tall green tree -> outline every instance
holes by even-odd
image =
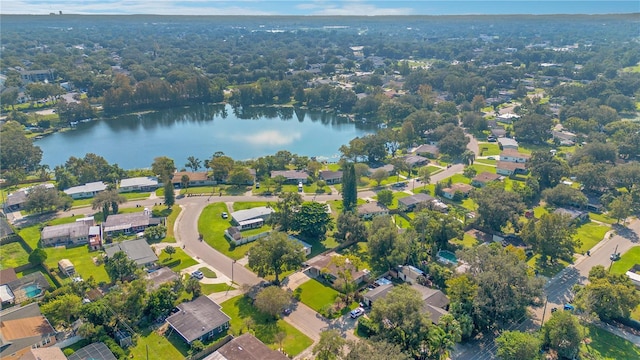
[[[279,275],[284,271],[296,269],[305,261],[305,255],[302,245],[297,241],[289,239],[286,233],[280,232],[272,232],[269,236],[259,239],[256,244],[249,253],[248,260],[249,267],[256,271],[259,276],[263,277],[271,274],[275,275],[275,282],[279,284]]]
[[[277,286],[269,286],[269,287],[262,289],[257,295],[255,299],[254,304],[260,311],[271,316],[275,319],[286,308],[291,304],[291,295],[281,288]]]
[[[43,264],[46,260],[48,256],[45,250],[41,248],[35,248],[29,255],[28,259],[29,263],[33,264],[34,265],[39,265]]]
[[[165,156],[155,158],[152,164],[152,170],[155,174],[159,176],[162,181],[166,187],[166,183],[171,181],[173,174],[176,170],[175,164],[173,160]]]
[[[201,284],[199,280],[193,277],[191,277],[186,281],[185,286],[185,291],[190,294],[192,295],[192,300],[198,298],[202,293],[202,288]]]
[[[317,360],[338,360],[343,358],[344,347],[346,342],[337,330],[332,329],[330,330],[322,331],[320,334],[320,339],[313,349],[313,353],[316,357]]]
[[[374,218],[371,226],[369,230],[368,247],[368,251],[371,258],[371,265],[376,272],[383,273],[405,262],[409,255],[412,247],[412,237],[408,235],[399,236],[397,229],[390,216],[379,216]]]
[[[557,352],[559,358],[568,359],[572,359],[577,356],[584,336],[582,329],[577,318],[569,311],[559,311],[552,314],[551,318],[543,325],[542,331],[544,344]]]
[[[269,221],[274,229],[285,232],[297,228],[296,219],[297,213],[303,202],[301,195],[297,193],[286,192],[279,195],[279,200],[273,207],[275,211],[270,217]]]
[[[32,140],[27,138],[21,124],[14,121],[7,121],[0,129],[0,136],[2,139],[2,145],[3,151],[0,152],[0,170],[21,169],[31,171],[36,169],[42,158],[42,151],[39,147],[34,145]],[[6,150],[11,149],[11,151]]]
[[[343,206],[343,211],[346,212],[352,211],[355,209],[357,202],[357,180],[355,172],[355,167],[353,163],[346,163],[343,168],[342,190]]]
[[[541,340],[534,334],[517,331],[505,331],[496,338],[495,342],[497,346],[497,355],[500,360],[536,360],[540,358],[539,354],[541,346]]]
[[[146,303],[144,312],[148,315],[150,319],[157,319],[164,316],[167,316],[175,306],[175,303],[178,298],[178,292],[174,292],[170,284],[163,284],[160,288],[150,293]]]
[[[625,219],[632,214],[633,208],[633,203],[632,196],[628,194],[622,194],[614,199],[609,205],[609,215],[616,219],[618,221],[615,223],[619,223],[621,219]]]
[[[477,205],[477,212],[479,216],[479,223],[494,231],[498,231],[510,221],[513,224],[517,224],[519,215],[524,209],[524,204],[520,196],[515,193],[506,191],[500,184],[489,184],[481,189],[472,192],[472,197]]]
[[[128,255],[123,251],[118,251],[112,256],[108,258],[105,262],[105,269],[109,275],[113,282],[118,281],[123,281],[129,278],[133,278],[137,269],[137,266],[134,260],[129,259]]]
[[[381,204],[386,206],[390,206],[392,204],[393,200],[393,193],[391,190],[386,189],[379,191],[377,194],[377,201]]]
[[[547,151],[534,151],[530,160],[527,164],[527,168],[531,171],[532,176],[537,179],[541,188],[544,189],[553,187],[559,184],[561,179],[569,174],[569,167],[563,160]]]
[[[367,240],[367,229],[360,217],[352,212],[343,212],[338,216],[337,223],[337,228],[334,237],[338,242],[345,243],[350,243],[363,242]]]
[[[297,231],[302,235],[309,238],[324,238],[327,231],[333,228],[333,219],[330,214],[327,205],[313,201],[303,203],[297,212],[295,212],[292,230]]]
[[[554,213],[543,214],[538,221],[530,220],[524,228],[521,235],[523,239],[536,253],[540,254],[542,263],[546,264],[550,262],[555,263],[558,259],[570,260],[574,253],[576,248],[580,245],[579,239],[574,238],[576,231],[569,216]]]
[[[593,267],[589,273],[589,283],[578,290],[575,298],[575,302],[578,307],[588,313],[597,315],[601,320],[606,321],[613,319],[629,318],[630,314],[640,303],[640,295],[628,277],[624,274],[613,274],[606,271],[603,266],[599,265]]]
[[[376,186],[380,186],[381,182],[385,180],[389,177],[389,175],[387,171],[383,169],[377,169],[371,174],[370,178],[376,182]]]
[[[185,167],[187,167],[191,169],[191,170],[195,172],[199,170],[200,169],[202,164],[201,160],[194,156],[189,156],[187,159],[187,164],[186,162]]]
[[[36,186],[28,192],[24,206],[24,211],[40,213],[49,210],[59,208],[62,204],[62,200],[57,189],[53,188],[49,189],[42,186]]]
[[[170,180],[164,183],[164,202],[166,206],[170,209],[175,203],[175,195],[174,191],[175,191],[174,187]]]
[[[58,324],[62,323],[70,326],[73,318],[78,316],[80,307],[82,304],[82,300],[78,295],[71,293],[67,293],[58,296],[54,299],[42,305],[41,310],[54,324]]]
[[[115,188],[110,190],[102,191],[95,196],[92,202],[92,209],[96,210],[102,208],[107,210],[107,214],[103,214],[105,221],[109,212],[108,210],[110,206],[113,210],[113,214],[117,214],[118,210],[118,205],[126,202],[127,200],[123,195],[119,194]]]

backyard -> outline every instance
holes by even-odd
[[[314,279],[312,279],[299,286],[297,291],[300,293],[300,301],[314,310],[319,313],[326,315],[327,309],[333,305],[340,293],[334,289]],[[342,311],[343,314],[357,307],[357,303],[354,302],[347,308]],[[335,315],[340,315],[339,313]]]
[[[44,248],[48,256],[45,265],[50,269],[56,269],[55,273],[58,274],[58,262],[62,259],[68,259],[71,261],[75,268],[76,273],[85,279],[88,279],[91,275],[98,283],[103,282],[109,283],[110,279],[101,260],[96,266],[93,259],[102,259],[103,252],[95,251],[90,252],[87,245],[70,248],[61,247],[49,248]]]
[[[10,268],[14,268],[28,263],[28,259],[29,255],[28,251],[19,240],[15,242],[11,243],[0,246],[0,270]]]
[[[153,209],[153,216],[158,217],[166,217],[166,224],[167,232],[165,238],[162,239],[161,242],[171,243],[175,243],[176,241],[174,233],[174,228],[175,222],[182,209],[178,206],[175,206],[169,209],[164,206],[155,206]]]
[[[275,320],[270,316],[262,313],[253,306],[250,299],[241,295],[225,301],[221,305],[221,310],[231,318],[230,325],[231,323],[230,332],[236,335],[242,334],[248,330],[247,325],[251,322],[250,328],[253,330],[255,336],[271,348],[276,349],[281,345],[276,341],[278,333],[283,332],[287,335],[282,342],[282,347],[288,355],[294,356],[300,353],[314,342],[291,325],[280,319]]]

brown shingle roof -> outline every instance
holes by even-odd
[[[208,174],[205,172],[177,172],[173,174],[172,183],[180,183],[183,175],[187,175],[188,176],[190,181],[204,181],[208,180]]]
[[[472,181],[476,182],[485,183],[493,181],[496,181],[500,179],[501,175],[488,172],[482,172],[472,179]]]
[[[288,357],[277,351],[271,349],[250,333],[246,333],[233,339],[218,349],[216,353],[223,356],[227,360],[287,360]],[[218,359],[215,354],[210,359]],[[205,360],[209,359],[208,356]]]

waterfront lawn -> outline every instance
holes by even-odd
[[[599,328],[594,325],[589,325],[584,328],[586,337],[591,338],[591,343],[588,345],[582,344],[581,349],[581,358],[592,358],[606,360],[629,359],[636,359],[640,358],[640,347],[635,346],[634,344],[607,331]]]
[[[221,219],[221,213],[228,211],[225,203],[214,203],[204,208],[198,220],[198,232],[203,235],[205,242],[218,251],[231,258],[237,260],[243,257],[257,242],[253,242],[238,246],[234,246],[224,237],[224,232],[228,227],[232,226],[230,219]]]
[[[640,246],[634,246],[621,256],[621,257],[618,261],[614,262],[611,268],[611,272],[615,274],[624,274],[629,270],[636,264],[640,264]]]
[[[611,229],[607,226],[601,225],[597,223],[593,222],[588,222],[579,226],[575,235],[574,238],[579,239],[582,243],[580,247],[575,250],[579,253],[584,253],[589,250],[604,238],[606,232]]]
[[[237,202],[233,203],[233,210],[236,211],[249,209],[257,207],[261,207],[266,206],[270,203],[267,202]]]
[[[29,252],[19,240],[15,242],[11,243],[0,246],[0,269],[14,268],[28,263]]]
[[[283,351],[290,356],[296,356],[308,347],[312,345],[313,341],[291,325],[280,319],[275,321],[272,317],[261,312],[251,304],[251,299],[241,295],[225,301],[221,305],[221,310],[231,318],[230,323],[230,332],[235,335],[246,332],[245,319],[251,319],[252,323],[251,328],[255,336],[272,349],[277,349],[280,345],[276,340],[276,334],[283,332],[287,335],[282,342]]]
[[[69,248],[60,247],[48,248],[44,248],[48,256],[45,265],[50,269],[55,269],[57,274],[58,262],[62,259],[69,259],[75,267],[76,273],[84,279],[88,279],[91,275],[98,283],[103,282],[109,283],[110,279],[101,261],[99,266],[94,263],[93,258],[102,258],[103,253],[96,251],[90,252],[87,245],[80,246]]]
[[[192,258],[188,255],[179,247],[173,247],[177,252],[170,257],[165,251],[161,252],[159,256],[159,264],[166,266],[177,272],[188,267],[192,266],[197,264],[197,261]]]

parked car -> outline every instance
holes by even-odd
[[[224,219],[228,219],[228,215],[227,212],[222,212],[221,217]]]
[[[203,279],[204,275],[203,274],[200,270],[197,270],[191,273],[191,275],[192,277],[197,279],[199,280]]]
[[[551,313],[554,313],[558,310],[557,307],[553,307],[551,310]]]
[[[350,312],[350,317],[353,319],[355,319],[363,315],[365,311],[364,310],[363,308],[359,307]]]
[[[615,261],[619,260],[621,256],[620,253],[614,253],[610,255],[610,259],[611,261]]]
[[[288,307],[286,308],[282,311],[282,314],[286,316],[291,314],[292,310],[292,309]]]
[[[571,311],[575,310],[575,308],[572,304],[566,303],[563,308],[564,310]]]

